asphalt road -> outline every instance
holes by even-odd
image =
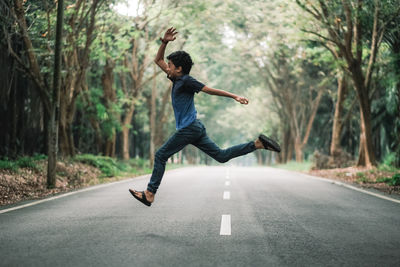
[[[271,168],[248,168],[224,167],[202,167],[178,169],[166,173],[153,206],[149,208],[134,199],[128,192],[128,188],[144,189],[149,177],[133,179],[74,194],[28,207],[0,214],[0,266],[400,266],[400,204],[299,174]],[[221,224],[223,214],[230,218]]]

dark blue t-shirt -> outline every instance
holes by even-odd
[[[176,129],[178,130],[186,127],[192,123],[196,118],[197,112],[194,105],[194,93],[199,93],[205,85],[195,79],[189,75],[184,75],[174,79],[168,77],[173,83],[171,95],[173,108],[176,122]]]

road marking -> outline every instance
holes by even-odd
[[[231,235],[231,215],[222,215],[220,231],[220,235]]]
[[[230,186],[230,181],[226,181],[225,184],[225,186]]]
[[[224,191],[223,198],[224,199],[229,200],[230,198],[230,192],[228,191]]]

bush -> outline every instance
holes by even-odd
[[[357,182],[360,183],[370,183],[371,181],[363,172],[359,172],[356,174],[358,178],[357,177]]]
[[[35,161],[40,159],[38,159],[34,157],[30,157],[24,156],[25,157],[21,157],[14,161],[7,158],[5,158],[2,160],[0,160],[0,169],[6,170],[10,170],[14,172],[18,171],[19,168],[28,168],[37,169],[37,165],[36,165]]]
[[[385,156],[383,163],[383,165],[389,166],[391,167],[395,165],[396,158],[396,154],[393,152],[394,153],[390,153]]]
[[[353,158],[352,155],[343,150],[339,150],[332,156],[325,155],[319,152],[320,151],[315,151],[312,158],[313,164],[312,169],[324,169],[345,168],[354,165],[355,163]]]
[[[395,167],[396,165],[396,154],[394,153],[390,153],[386,155],[383,161],[379,166],[378,169],[384,171],[396,171],[399,169]]]
[[[21,168],[37,168],[36,163],[35,165],[34,158],[32,157],[20,157],[16,162],[17,166]]]
[[[116,159],[110,158],[112,157],[99,156],[88,154],[84,154],[80,155],[77,155],[74,159],[75,161],[85,163],[93,166],[97,168],[99,168],[103,175],[103,177],[112,177],[117,175],[120,171],[121,166],[117,163]]]
[[[400,173],[396,173],[398,174],[394,174],[388,184],[394,186],[400,186]]]
[[[0,169],[5,170],[10,170],[14,172],[16,172],[18,169],[18,167],[16,163],[12,161],[10,161],[7,159],[3,160],[0,160]]]
[[[400,173],[397,173],[392,176],[393,177],[388,177],[378,178],[376,181],[376,182],[381,183],[385,183],[392,186],[400,186]]]

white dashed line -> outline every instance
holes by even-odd
[[[221,223],[220,234],[221,235],[231,235],[231,215],[222,215]]]
[[[226,181],[225,184],[225,186],[230,186],[230,181]]]
[[[230,198],[230,192],[228,191],[224,191],[223,198],[225,200],[229,200]]]

